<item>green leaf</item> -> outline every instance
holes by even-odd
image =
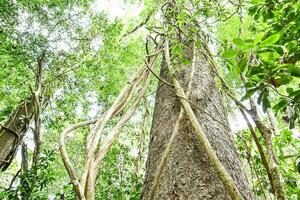
[[[287,52],[287,50],[284,46],[278,45],[273,45],[269,46],[278,54],[281,55],[285,55],[283,54]]]
[[[290,79],[286,77],[281,77],[283,78],[278,78],[273,81],[276,83],[277,87],[288,84],[290,81]]]
[[[252,75],[250,76],[255,75],[261,73],[265,71],[263,67],[264,66],[259,65],[261,66],[254,66],[250,68],[250,74],[248,75]]]
[[[244,58],[240,60],[238,64],[238,65],[240,72],[244,72],[245,69],[247,65],[248,60],[246,59],[248,58]]]
[[[297,171],[300,175],[300,156],[298,156],[297,159],[296,164],[295,164],[297,168]]]
[[[258,8],[259,7],[255,5],[255,6],[250,7],[248,10],[250,15],[254,15],[256,12]]]
[[[265,92],[261,92],[257,100],[257,103],[260,105],[261,104],[264,93]]]
[[[293,97],[299,95],[300,95],[300,89],[295,91],[289,92],[289,97]]]
[[[264,37],[265,33],[262,33],[258,34],[255,38],[253,43],[255,44],[255,45],[259,43],[263,37]]]
[[[224,52],[222,56],[225,58],[231,58],[237,56],[239,52],[238,50],[228,50],[224,51]]]
[[[281,111],[285,106],[286,108],[287,103],[288,105],[288,100],[284,98],[280,100],[273,108],[277,113],[280,109]]]
[[[279,40],[280,36],[280,34],[274,34],[272,35],[271,35],[261,42],[259,46],[263,47],[266,46],[271,45],[275,43]]]
[[[247,91],[245,95],[246,96],[243,96],[241,100],[242,100],[242,101],[247,99],[251,97],[257,90],[259,88],[254,88],[247,90]]]
[[[246,82],[244,86],[247,88],[250,88],[255,86],[255,83],[251,82]]]
[[[267,96],[268,93],[264,93],[262,101],[263,105],[262,103],[263,111],[266,112],[267,110],[267,109],[271,107],[271,104],[268,98],[268,94]]]
[[[233,38],[233,42],[237,47],[247,50],[253,47],[253,44],[248,43],[244,41],[239,38],[235,38],[234,40]]]
[[[181,62],[183,63],[181,64],[187,65],[191,64],[191,61],[187,58],[182,58]]]
[[[296,77],[300,77],[300,67],[293,67],[291,70],[291,75]]]
[[[300,94],[297,94],[294,98],[295,103],[296,102],[300,102]]]
[[[175,45],[177,46],[174,48],[175,53],[180,56],[184,55],[183,54],[183,51],[181,47],[179,45]]]
[[[295,67],[295,65],[291,64],[282,64],[277,67],[273,69],[272,70],[272,71],[276,71],[280,69],[290,69],[291,72],[291,69]]]
[[[286,88],[287,93],[289,94],[293,92],[293,88],[287,87],[289,88]]]
[[[246,42],[245,42],[239,38],[235,38],[234,40],[233,38],[233,43],[239,47],[241,47],[241,48],[246,45]]]

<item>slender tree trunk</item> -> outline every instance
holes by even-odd
[[[21,164],[21,174],[24,174],[28,169],[28,154],[27,145],[23,142],[21,146],[21,159],[22,157]]]
[[[221,200],[230,199],[229,193],[225,189],[223,184],[216,174],[203,149],[196,138],[190,122],[185,115],[180,124],[179,133],[173,145],[172,149],[162,173],[160,181],[153,199],[180,199],[203,200],[208,199]],[[198,109],[193,108],[199,122],[208,138],[218,157],[236,183],[237,186],[244,199],[252,199],[247,180],[242,170],[241,162],[234,146],[234,143],[228,127],[227,117],[224,110],[221,97],[214,82],[214,77],[210,66],[203,61],[201,61],[196,64],[190,99],[210,115],[205,114]],[[179,114],[181,105],[179,100],[176,96],[174,89],[165,84],[160,81],[157,92],[152,127],[150,135],[151,136],[148,156],[146,177],[142,195],[142,199],[148,199],[149,192],[153,183],[153,178],[165,147],[172,133],[174,126]],[[181,72],[179,79],[182,86],[186,89],[190,70],[188,69]],[[171,80],[164,60],[162,63],[161,77],[171,83]],[[222,124],[213,119],[218,119]]]
[[[284,182],[280,173],[278,165],[278,161],[276,156],[272,142],[272,135],[276,133],[276,125],[274,117],[271,110],[267,112],[271,125],[270,127],[266,126],[260,117],[258,113],[257,105],[256,104],[253,98],[249,99],[251,109],[247,111],[248,113],[251,117],[262,136],[264,140],[266,146],[266,150],[268,157],[267,156],[268,161],[267,165],[263,164],[266,168],[270,181],[272,189],[274,193],[276,199],[280,200],[284,200],[286,199],[286,195],[284,187]],[[242,73],[241,78],[245,85],[246,79],[244,75]],[[265,162],[264,160],[261,161]]]
[[[280,200],[284,200],[287,199],[282,178],[279,170],[277,157],[276,156],[272,142],[272,130],[263,123],[258,114],[258,112],[255,104],[253,100],[250,100],[251,108],[252,109],[248,112],[251,116],[257,128],[262,135],[263,138],[266,145],[266,148],[268,156],[268,160],[271,174],[274,186],[275,194],[276,199]]]
[[[33,164],[38,167],[39,163],[40,156],[41,150],[41,106],[43,102],[42,97],[42,89],[43,69],[43,60],[46,52],[44,52],[41,56],[41,57],[37,59],[37,69],[36,86],[36,90],[33,94],[34,100],[34,109],[35,107],[34,114],[34,121],[35,127],[33,131],[35,148],[34,150],[33,159]]]
[[[34,142],[34,146],[35,146],[33,154],[33,163],[36,167],[37,166],[39,165],[41,149],[41,143],[42,145],[41,138],[41,104],[40,99],[39,97],[35,97],[35,105],[34,122],[35,126],[33,130],[33,132],[34,138],[33,136]]]

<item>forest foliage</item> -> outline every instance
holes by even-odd
[[[41,124],[41,153],[39,165],[31,164],[34,153],[33,141],[36,124],[31,122],[21,144],[28,147],[28,169],[24,170],[21,165],[21,145],[17,155],[6,171],[0,172],[0,199],[74,199],[74,192],[68,175],[65,169],[58,150],[60,135],[65,128],[80,121],[99,118],[114,101],[121,89],[144,63],[145,56],[154,48],[146,41],[156,41],[155,35],[172,35],[187,23],[192,25],[182,32],[193,39],[199,48],[212,48],[211,55],[221,75],[228,85],[224,87],[224,83],[216,78],[228,115],[234,120],[243,121],[238,106],[225,94],[227,86],[235,92],[239,101],[248,107],[254,102],[257,106],[264,123],[275,132],[271,140],[287,198],[293,200],[300,198],[300,143],[299,139],[300,111],[300,6],[299,0],[254,0],[250,1],[234,0],[212,2],[208,0],[175,0],[178,10],[172,22],[175,28],[164,32],[162,17],[171,13],[161,11],[165,1],[155,0],[136,1],[120,1],[125,8],[137,7],[141,10],[133,16],[124,15],[114,18],[109,17],[111,10],[94,11],[97,5],[107,1],[81,1],[37,0],[32,1],[22,0],[0,0],[0,124],[3,125],[20,103],[31,98],[39,88],[37,82],[39,75],[42,93],[37,97],[47,101],[40,114]],[[139,199],[143,185],[147,152],[156,87],[158,80],[153,76],[145,97],[102,162],[96,184],[96,199]],[[257,199],[274,199],[265,167],[256,144],[247,125],[232,130],[252,191]],[[67,135],[67,149],[78,172],[84,167],[85,144],[90,128],[85,127],[78,131]],[[192,61],[187,59],[183,53],[184,45],[180,40],[173,40],[170,51],[175,58],[173,62],[188,66]],[[259,142],[266,153],[268,147],[258,129],[254,128]],[[104,132],[106,136],[121,117],[117,116],[110,121]],[[159,74],[161,56],[154,62],[154,73]],[[42,66],[42,73],[38,72],[38,66]],[[187,2],[191,9],[187,9]]]

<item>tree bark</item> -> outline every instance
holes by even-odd
[[[21,174],[24,174],[28,169],[28,154],[27,145],[23,142],[21,146],[21,159],[22,157],[21,162]]]
[[[203,200],[208,199],[231,199],[228,192],[214,170],[203,148],[199,143],[189,120],[185,115],[180,124],[179,133],[174,142],[172,149],[162,173],[160,181],[153,199],[188,199],[195,200],[199,199]],[[210,66],[203,61],[199,61],[195,67],[195,74],[193,79],[192,90],[190,96],[190,100],[194,102],[203,110],[210,114],[210,116],[193,107],[197,118],[209,141],[216,152],[218,157],[235,182],[244,199],[252,199],[247,180],[242,170],[241,162],[234,146],[234,142],[229,130],[228,126],[223,126],[228,124],[224,109],[222,104],[222,100],[214,82],[214,77]],[[179,100],[176,96],[174,89],[165,84],[160,82],[157,90],[153,120],[150,136],[150,142],[145,182],[142,195],[142,199],[148,199],[149,192],[153,183],[153,178],[164,150],[172,133],[174,126],[179,114],[181,105]],[[188,68],[181,72],[178,78],[182,87],[186,89],[190,72]],[[161,72],[160,76],[166,81],[171,82],[165,60],[163,60]],[[222,124],[213,119],[218,119]]]
[[[272,130],[264,124],[259,115],[255,104],[253,100],[250,99],[251,110],[248,112],[252,118],[257,128],[262,135],[263,138],[266,146],[266,149],[268,157],[268,161],[272,178],[271,185],[273,181],[273,185],[276,199],[281,200],[285,200],[287,199],[282,178],[279,170],[277,157],[276,156],[272,142]]]

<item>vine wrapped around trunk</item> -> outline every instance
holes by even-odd
[[[162,173],[157,189],[153,199],[191,199],[195,200],[200,199],[231,199],[231,197],[216,173],[203,147],[198,141],[191,123],[189,119],[185,116],[180,124],[178,136],[175,139],[172,149]],[[244,199],[253,199],[237,153],[234,144],[230,131],[224,124],[228,125],[227,118],[222,103],[221,97],[214,82],[213,70],[209,64],[200,59],[195,66],[195,72],[190,96],[190,100],[203,110],[203,112],[198,109],[194,111],[197,119],[221,163],[232,178],[238,190]],[[172,134],[174,126],[178,117],[181,105],[174,89],[160,81],[156,96],[152,127],[150,135],[151,136],[148,156],[146,177],[142,195],[142,199],[148,200],[156,171],[163,152]],[[183,88],[186,89],[191,68],[187,68],[179,73],[178,79]],[[171,83],[171,77],[166,63],[169,63],[163,58],[160,77]],[[191,52],[187,52],[191,61]],[[204,113],[209,113],[210,116]]]

